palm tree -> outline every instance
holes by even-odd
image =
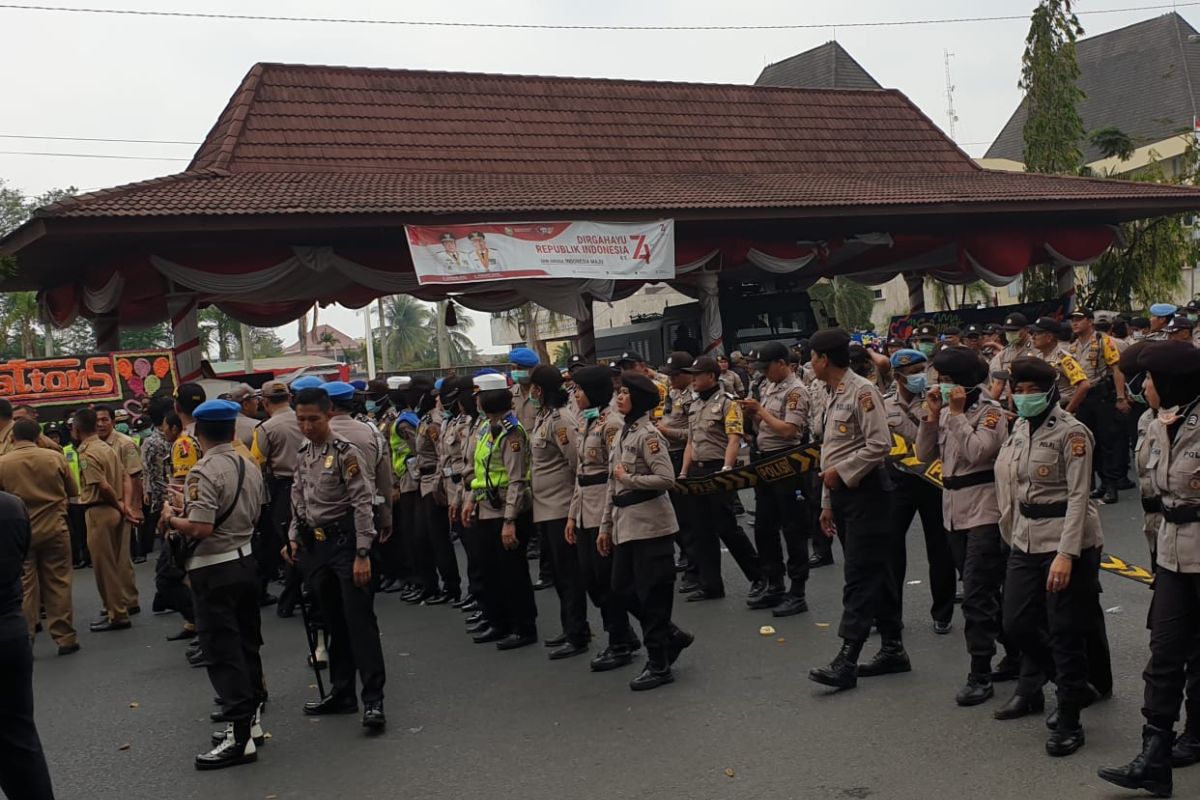
[[[847,329],[865,329],[871,325],[871,315],[874,305],[874,297],[868,287],[841,276],[828,280],[822,280],[808,289],[810,299],[822,307],[826,321],[834,317],[839,324]]]
[[[203,351],[209,354],[215,346],[218,361],[229,361],[240,346],[240,323],[215,306],[210,306],[201,310],[198,315],[200,344]]]
[[[384,300],[385,327],[384,348],[394,364],[412,364],[420,360],[428,351],[432,341],[435,322],[429,307],[409,295],[393,295]]]
[[[522,331],[528,347],[537,353],[542,363],[550,363],[550,358],[545,341],[541,338],[541,327],[543,323],[548,327],[556,326],[562,319],[564,315],[543,308],[533,303],[527,303],[521,306],[496,314],[501,318],[506,320],[520,331]]]
[[[318,338],[318,342],[324,345],[324,348],[327,355],[332,353],[331,357],[336,361],[338,340],[336,336],[331,331],[327,330],[320,334]]]
[[[25,358],[33,358],[38,336],[37,326],[41,317],[36,292],[29,292],[13,292],[0,299],[0,327],[4,332],[6,338],[11,337],[15,346]]]

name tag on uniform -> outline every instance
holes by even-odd
[[[334,458],[332,454],[325,456],[324,463],[324,467],[327,469],[332,468],[334,462]]]

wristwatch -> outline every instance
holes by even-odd
[[[356,550],[356,556],[359,558],[370,558],[370,549],[361,547]]]

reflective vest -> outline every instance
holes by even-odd
[[[77,492],[81,486],[81,473],[78,455],[73,445],[67,444],[63,449],[63,453],[67,461],[75,482]]]
[[[391,456],[394,475],[398,478],[403,477],[407,471],[407,465],[406,461],[412,454],[406,439],[398,434],[399,419],[392,423],[389,434],[389,441],[391,449]]]
[[[522,427],[511,414],[502,422],[502,429],[498,437],[493,437],[492,426],[483,420],[474,453],[474,470],[471,485],[472,490],[502,489],[508,485],[509,476],[502,458],[492,458],[494,452],[502,446],[506,437],[512,435],[521,436],[527,443],[528,439]],[[525,480],[531,480],[531,458],[527,462]]]

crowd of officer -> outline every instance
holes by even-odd
[[[154,610],[181,612],[190,664],[206,668],[218,700],[211,748],[195,758],[199,770],[253,762],[264,737],[259,719],[268,695],[261,660],[261,608],[273,602],[268,583],[281,579],[280,617],[302,610],[307,624],[324,632],[308,653],[314,665],[328,662],[331,688],[302,709],[309,715],[363,713],[364,728],[383,729],[386,672],[375,608],[376,594],[396,594],[405,604],[459,608],[473,642],[507,652],[539,642],[537,590],[554,587],[560,610],[544,641],[553,662],[590,653],[589,603],[598,610],[604,634],[589,662],[593,672],[616,670],[647,654],[629,688],[643,692],[675,681],[674,664],[695,639],[671,619],[675,597],[697,604],[726,597],[722,547],[745,579],[747,608],[783,617],[806,613],[809,572],[834,563],[833,540],[840,543],[844,572],[838,653],[808,677],[835,690],[853,689],[859,679],[912,670],[902,639],[907,529],[919,515],[928,559],[931,627],[946,635],[960,599],[969,669],[955,702],[972,707],[993,698],[997,681],[1015,681],[1015,692],[993,714],[1002,721],[1043,711],[1047,683],[1056,691],[1046,752],[1064,757],[1084,746],[1083,711],[1113,690],[1098,578],[1103,537],[1094,500],[1116,503],[1119,491],[1139,487],[1156,574],[1143,752],[1129,765],[1100,773],[1118,784],[1169,793],[1171,768],[1200,761],[1199,571],[1200,469],[1191,430],[1200,430],[1200,359],[1187,309],[1158,304],[1149,320],[1100,318],[1080,308],[1066,322],[1010,314],[1001,325],[938,330],[926,325],[874,352],[839,329],[822,330],[791,348],[772,341],[728,359],[675,351],[658,372],[632,351],[604,365],[573,356],[564,370],[544,364],[527,348],[514,349],[508,376],[491,369],[439,379],[392,377],[355,385],[306,377],[211,401],[195,383],[152,401],[140,447],[105,406],[80,409],[71,416],[70,459],[30,416],[0,399],[0,488],[24,501],[30,532],[22,577],[22,614],[30,641],[44,625],[63,656],[80,650],[71,613],[72,515],[79,508],[104,614],[88,626],[97,633],[128,629],[139,605],[132,565],[159,541]],[[727,474],[754,462],[772,475],[755,486],[752,537]],[[889,459],[897,435],[924,461],[942,461],[940,486]],[[819,445],[820,466],[804,471],[788,453]],[[1186,687],[1198,710],[1174,739]],[[880,633],[880,650],[863,660],[862,649],[873,627]],[[1139,483],[1126,483],[1132,449]],[[454,541],[465,551],[463,576]]]

